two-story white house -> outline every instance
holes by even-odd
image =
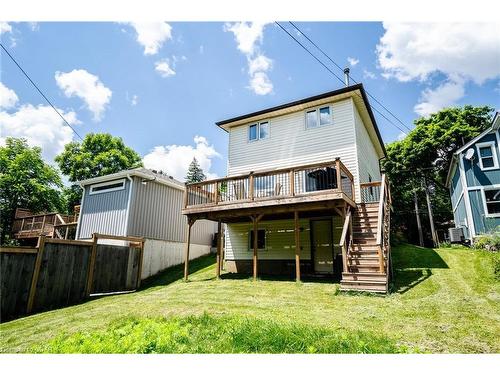
[[[219,275],[223,251],[226,270],[230,272],[261,274],[290,274],[300,280],[301,275],[342,276],[341,289],[356,289],[387,292],[389,255],[388,233],[390,196],[387,183],[380,170],[380,159],[385,158],[385,149],[363,86],[359,84],[218,122],[217,126],[229,133],[228,172],[225,178],[187,185],[183,210],[190,224],[200,219],[219,221],[219,235],[225,239],[219,241],[217,275]],[[189,242],[185,254],[189,257]],[[186,263],[186,279],[188,274],[188,263]]]

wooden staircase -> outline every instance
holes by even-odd
[[[342,274],[341,291],[361,291],[381,293],[388,293],[389,273],[388,260],[390,256],[389,234],[390,226],[390,195],[386,186],[380,188],[381,194],[378,202],[358,203],[350,218],[350,237],[345,250],[346,261],[344,263],[344,270]],[[387,184],[384,177],[381,184]]]

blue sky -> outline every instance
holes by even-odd
[[[91,132],[107,132],[120,137],[144,157],[147,166],[166,171],[178,178],[183,178],[189,160],[196,155],[209,176],[224,176],[226,171],[227,134],[213,124],[217,121],[341,87],[341,83],[274,24],[169,22],[151,25],[116,23],[2,23],[2,42],[81,135]],[[408,126],[420,115],[425,115],[444,106],[469,104],[499,107],[500,49],[498,26],[486,25],[481,27],[459,24],[453,26],[331,22],[327,23],[296,23],[299,27],[341,66],[350,66],[352,76]],[[0,139],[10,136],[24,136],[32,144],[41,145],[49,162],[64,144],[76,138],[49,109],[41,97],[2,51],[1,64]],[[375,114],[385,143],[402,136],[400,130],[379,115]],[[308,42],[288,24],[282,22],[301,42]],[[343,74],[329,63],[338,76]],[[392,122],[402,127],[394,118]],[[372,101],[374,107],[382,109]]]

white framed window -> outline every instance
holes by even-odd
[[[500,187],[499,186],[495,187],[485,187],[483,190],[483,196],[486,216],[491,217],[500,217]]]
[[[498,160],[498,156],[496,150],[495,143],[492,141],[488,142],[478,143],[476,145],[478,155],[479,163],[481,170],[490,170],[499,168]]]
[[[329,106],[322,106],[317,108],[308,110],[305,111],[305,118],[306,128],[315,128],[321,126],[329,125],[333,123],[331,107]]]
[[[121,190],[125,189],[125,179],[119,179],[121,180],[110,181],[91,185],[90,188],[89,195],[97,194],[115,191]]]
[[[268,121],[263,121],[253,124],[249,125],[248,138],[249,142],[266,139],[269,138],[270,134],[270,122]]]
[[[257,249],[260,250],[266,250],[266,230],[264,229],[258,229],[257,232]],[[249,237],[249,248],[248,246],[249,251],[253,251],[254,231],[250,229],[248,239]]]

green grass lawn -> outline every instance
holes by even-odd
[[[0,352],[74,352],[97,353],[123,352],[132,353],[202,353],[288,352],[293,353],[386,353],[409,352],[498,353],[500,349],[500,283],[493,277],[493,254],[461,248],[426,249],[408,245],[393,248],[395,284],[389,296],[339,293],[337,283],[313,281],[262,280],[254,282],[249,278],[226,275],[220,280],[215,280],[214,257],[205,257],[192,262],[190,282],[182,282],[182,267],[175,267],[145,284],[139,292],[98,298],[79,305],[43,313],[1,324]]]

